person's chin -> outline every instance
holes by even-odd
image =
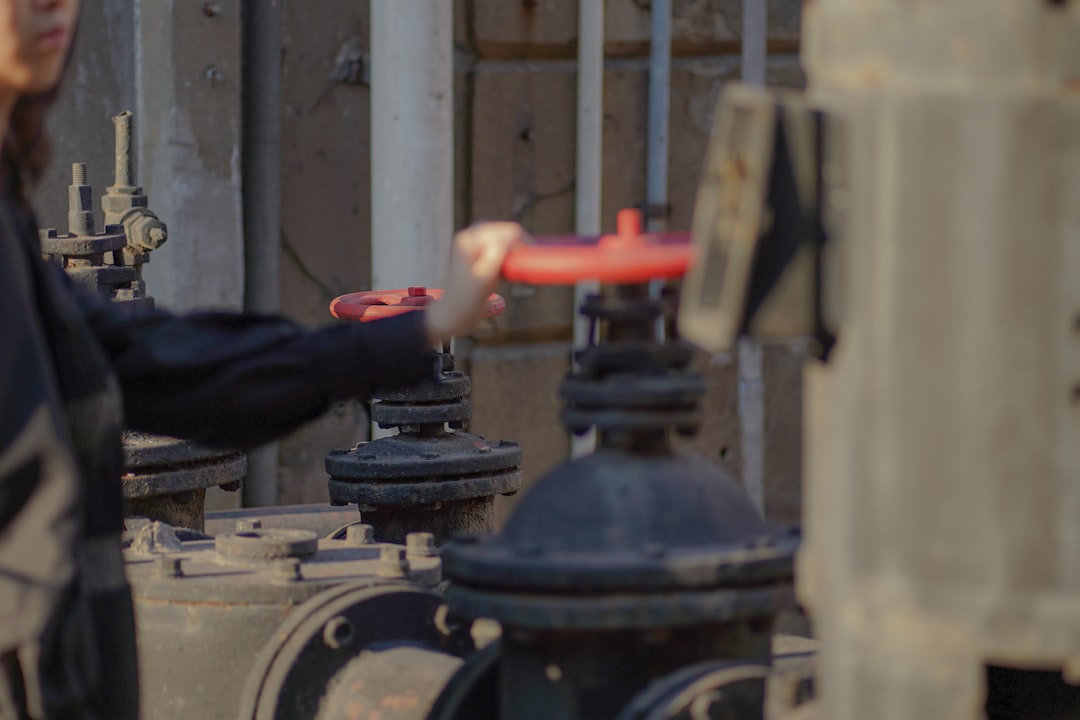
[[[32,95],[37,95],[46,93],[54,89],[57,85],[59,81],[61,73],[59,69],[54,72],[40,72],[32,75],[25,89],[25,94]]]

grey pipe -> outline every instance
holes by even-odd
[[[742,82],[757,85],[765,85],[767,46],[767,0],[743,0],[742,49]]]
[[[666,207],[668,203],[668,161],[671,51],[671,0],[652,0],[652,15],[648,116],[646,199],[649,209],[648,230],[661,231],[667,229]],[[663,215],[657,214],[658,209]]]
[[[280,310],[280,242],[282,97],[281,52],[282,3],[278,1],[243,0],[243,89],[242,98],[243,132],[241,148],[243,187],[244,269],[244,309],[251,312],[272,313]],[[278,451],[277,444],[273,443],[248,453],[249,473],[243,490],[245,506],[263,506],[276,504]]]

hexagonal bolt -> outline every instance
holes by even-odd
[[[166,555],[157,557],[154,562],[155,576],[159,579],[167,579],[180,578],[184,576],[181,558]]]
[[[342,616],[337,616],[328,621],[324,627],[323,632],[323,639],[325,644],[331,649],[338,650],[351,644],[355,637],[355,631],[351,622],[346,618]]]
[[[261,520],[257,519],[249,519],[243,518],[237,520],[235,530],[237,532],[243,532],[261,529],[263,524]]]
[[[413,532],[406,535],[406,557],[434,557],[437,553],[433,534],[429,532]]]
[[[351,545],[366,545],[374,543],[374,530],[372,525],[366,524],[355,524],[347,527],[345,538],[346,542]]]
[[[380,565],[378,573],[381,577],[404,577],[408,575],[410,567],[406,554],[405,548],[398,546],[384,546],[381,551],[380,556]]]
[[[292,582],[302,580],[301,562],[299,558],[277,558],[273,563],[273,575],[275,580],[279,582]]]
[[[87,183],[87,168],[85,163],[73,163],[72,168],[72,183],[69,187],[69,208],[68,217],[69,233],[78,236],[86,236],[94,233],[94,224],[92,206],[92,189]]]

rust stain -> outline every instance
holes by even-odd
[[[1080,77],[1076,77],[1072,78],[1069,78],[1064,81],[1063,88],[1066,93],[1071,94],[1080,94]]]
[[[394,711],[399,712],[416,709],[419,705],[419,700],[415,696],[409,695],[389,695],[382,698],[381,705]]]

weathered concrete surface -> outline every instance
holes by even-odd
[[[282,69],[283,100],[281,304],[284,313],[311,327],[331,323],[327,305],[335,296],[370,288],[371,257],[370,168],[370,95],[367,86],[332,83],[331,76],[342,47],[349,43],[358,48],[368,47],[368,2],[352,0],[321,0],[316,13],[308,2],[287,2],[284,7]],[[349,448],[370,435],[366,412],[360,404],[353,403],[335,407],[331,412],[280,442],[278,483],[281,503],[327,502],[324,456],[331,449]]]
[[[67,186],[71,183],[70,166],[72,162],[85,162],[88,167],[88,177],[95,190],[94,205],[97,227],[101,229],[102,217],[98,199],[106,186],[113,183],[113,125],[110,117],[124,110],[135,109],[134,23],[130,0],[98,0],[93,12],[83,12],[68,69],[47,127],[53,150],[50,167],[34,197],[34,202],[41,225],[65,231],[67,220]]]
[[[324,462],[329,450],[353,448],[359,440],[369,437],[370,425],[365,404],[358,402],[349,402],[336,405],[325,415],[278,442],[281,461],[278,472],[279,504],[328,503],[327,481]]]
[[[370,288],[370,224],[369,89],[359,85],[334,84],[330,78],[341,47],[348,41],[367,48],[367,4],[350,0],[331,0],[320,4],[320,12],[313,12],[306,3],[292,2],[285,4],[282,63],[284,106],[282,162],[282,307],[291,315],[311,326],[329,322],[328,304],[336,295]]]
[[[240,0],[216,0],[217,14],[204,13],[204,3],[185,0],[137,0],[137,109],[141,160],[140,178],[151,199],[151,205],[170,228],[170,240],[155,253],[143,276],[161,306],[181,310],[196,308],[241,308],[243,297],[243,253],[240,162]]]

